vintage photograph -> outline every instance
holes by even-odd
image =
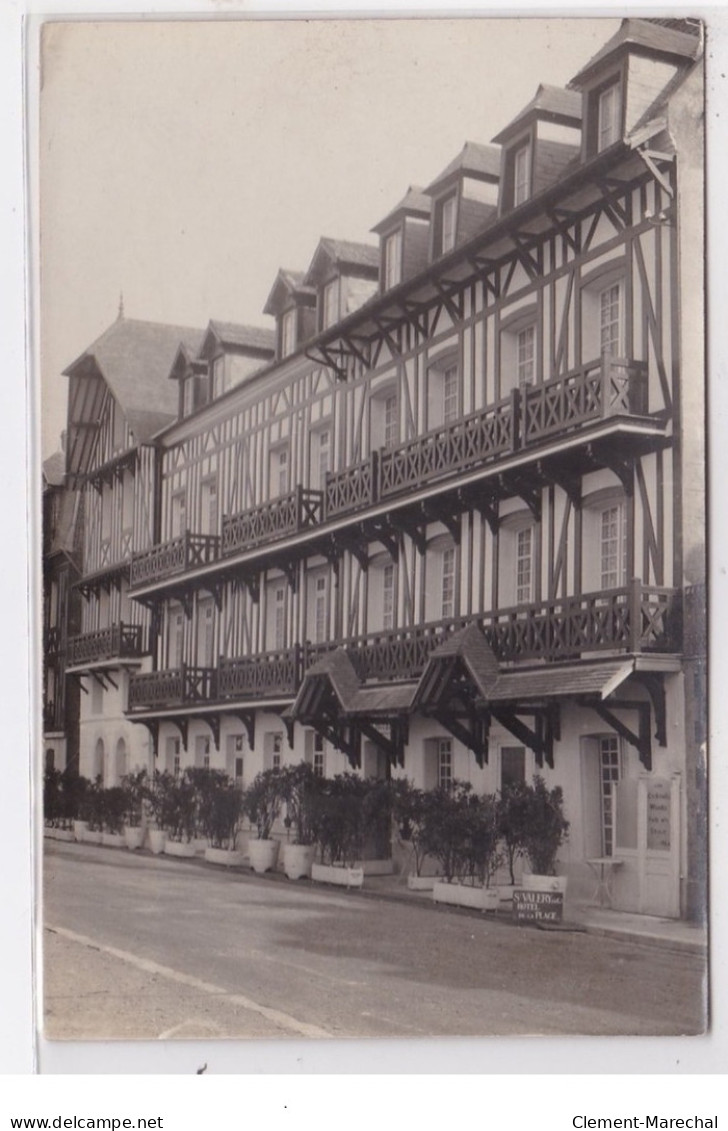
[[[47,20],[40,29],[40,308],[42,439],[42,823],[42,1034],[52,1040],[691,1035],[708,1031],[705,420],[704,24],[692,18]]]

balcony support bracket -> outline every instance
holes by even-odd
[[[590,706],[598,716],[639,752],[640,760],[647,771],[652,770],[652,759],[650,729],[650,704],[628,700],[610,700],[608,705],[601,701],[588,701],[586,705]],[[611,708],[632,711],[637,713],[638,728],[636,732],[632,730],[616,716]]]
[[[388,756],[391,765],[404,768],[405,760],[405,748],[408,741],[409,728],[407,718],[399,716],[390,720],[390,736],[383,732],[371,721],[358,720],[358,728],[364,736],[368,738],[381,750]]]
[[[280,717],[285,729],[289,749],[294,750],[294,735],[295,721],[290,717],[289,708],[278,708],[275,712]]]
[[[175,717],[170,717],[166,720],[176,727],[180,733],[183,749],[186,751],[188,747],[189,719],[185,716],[173,716]]]
[[[238,709],[232,712],[233,716],[239,720],[245,729],[251,751],[255,749],[255,711],[246,711]]]
[[[204,716],[204,721],[210,728],[216,752],[220,750],[220,716],[216,714],[212,715]]]
[[[482,769],[488,762],[489,750],[490,712],[481,712],[469,711],[465,722],[462,715],[440,710],[433,713],[433,717],[457,739],[473,752],[478,766]]]
[[[131,721],[137,724],[143,725],[148,730],[151,741],[153,758],[156,760],[159,750],[159,721],[156,719],[135,719],[131,716]]]
[[[554,765],[554,742],[560,735],[560,713],[558,704],[553,704],[546,707],[523,706],[516,704],[507,708],[491,706],[491,712],[494,718],[522,743],[534,752],[538,768],[543,768],[544,762],[552,769]],[[534,727],[528,726],[518,715],[534,715]]]
[[[297,592],[298,575],[298,566],[296,562],[290,561],[285,561],[281,566],[289,585],[291,593],[294,594]],[[253,600],[257,600],[255,597]]]
[[[648,692],[651,702],[654,715],[655,726],[654,737],[660,747],[664,748],[667,744],[666,707],[666,696],[663,676],[658,673],[640,672],[634,674],[633,678],[644,686]]]

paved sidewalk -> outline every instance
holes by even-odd
[[[580,930],[590,934],[617,937],[663,949],[701,955],[707,954],[707,927],[700,924],[612,910],[584,903],[570,903],[567,894],[563,924],[557,928],[546,927],[547,930]],[[432,892],[410,892],[403,877],[398,875],[367,875],[362,893],[408,902],[432,903]],[[501,913],[497,917],[505,923],[510,922],[509,914]]]

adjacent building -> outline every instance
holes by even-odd
[[[119,320],[70,367],[67,473],[83,497],[82,622],[68,649],[68,669],[81,685],[80,772],[113,782],[132,765],[221,767],[245,785],[263,767],[307,759],[320,774],[406,775],[425,789],[460,778],[487,792],[538,774],[563,788],[571,835],[559,858],[576,898],[593,892],[596,868],[610,871],[616,908],[668,916],[696,914],[704,897],[701,815],[704,727],[704,634],[693,632],[686,666],[684,620],[704,613],[704,372],[702,282],[702,42],[689,21],[627,21],[564,89],[540,85],[525,109],[488,144],[470,142],[428,186],[409,188],[364,244],[323,237],[306,270],[280,269],[266,304],[274,330],[211,321],[205,331]],[[387,867],[390,846],[379,844],[369,854]]]

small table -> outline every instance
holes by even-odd
[[[614,875],[617,869],[623,865],[623,860],[611,856],[590,859],[586,860],[596,880],[596,886],[592,898],[592,902],[598,902],[600,907],[612,908],[612,886]]]

